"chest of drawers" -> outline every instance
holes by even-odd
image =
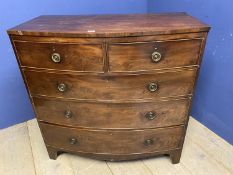
[[[98,159],[116,161],[144,158],[164,154],[169,154],[173,163],[179,163],[187,126],[190,106],[207,35],[210,27],[184,13],[172,13],[170,14],[131,15],[70,16],[41,16],[8,30],[9,35],[39,124],[50,158],[56,159],[57,155],[64,152],[69,152]]]

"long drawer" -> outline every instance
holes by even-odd
[[[92,71],[103,72],[103,63],[104,65],[102,45],[100,44],[83,44],[61,43],[46,43],[23,41],[16,41],[14,42],[20,62],[21,66],[41,68],[48,69],[65,70],[80,71]]]
[[[141,42],[129,43],[115,43],[109,44],[108,49],[110,71],[114,72],[129,71],[149,70],[167,68],[187,66],[194,65],[198,65],[198,58],[202,41],[202,39],[183,39],[185,40],[162,41]]]
[[[190,100],[188,99],[184,99],[168,101],[164,101],[152,103],[128,103],[124,104],[120,103],[108,103],[110,104],[102,103],[90,103],[70,101],[57,100],[51,99],[33,98],[34,103],[37,116],[39,120],[47,122],[56,124],[76,127],[95,128],[109,129],[113,128],[130,129],[135,129],[163,127],[175,125],[179,125],[184,124],[187,119],[188,111]]]
[[[142,130],[130,130],[126,131],[118,130],[94,130],[78,129],[70,128],[47,124],[40,122],[40,127],[42,131],[44,138],[46,144],[52,146],[62,148],[66,150],[81,152],[91,152],[117,154],[147,153],[178,148],[180,147],[182,136],[183,131],[184,133],[184,126],[169,128],[152,129]]]
[[[147,99],[153,99],[165,97],[170,97],[187,95],[192,93],[193,86],[195,78],[196,69],[191,70],[186,70],[174,71],[152,74],[131,75],[113,76],[78,75],[64,74],[43,72],[29,71],[24,71],[29,89],[32,96],[39,95],[43,96],[58,97],[68,98],[85,99],[112,100]]]

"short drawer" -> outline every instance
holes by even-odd
[[[19,58],[21,66],[34,67],[38,68],[53,69],[61,70],[84,71],[94,71],[103,72],[103,59],[102,44],[81,44],[59,43],[39,43],[24,41],[26,42],[20,41],[15,41],[14,44],[16,48],[17,54]]]
[[[24,71],[26,78],[27,82],[30,92],[33,96],[37,95],[55,97],[82,99],[114,100],[121,100],[144,99],[154,99],[158,98],[180,96],[187,95],[192,93],[196,70],[185,70],[173,72],[167,72],[152,74],[133,75],[111,76],[80,75],[62,74],[42,72],[28,71]]]
[[[59,126],[55,125],[51,125],[40,122],[40,127],[42,131],[45,143],[48,145],[65,149],[72,151],[82,152],[99,153],[124,154],[141,153],[148,153],[152,152],[172,149],[180,147],[183,131],[184,133],[184,126],[169,128],[152,129],[142,130],[129,130],[125,131],[119,130],[97,130],[77,129]]]
[[[194,65],[198,65],[198,58],[201,44],[202,40],[200,39],[190,39],[192,40],[158,41],[152,42],[120,43],[115,43],[109,45],[108,50],[109,59],[110,71],[114,72],[131,71],[137,71],[159,69],[167,68],[180,67]]]
[[[184,99],[168,101],[164,101],[153,103],[128,103],[124,104],[102,103],[91,103],[68,101],[57,100],[49,99],[33,98],[34,103],[37,116],[39,120],[47,122],[56,124],[77,127],[92,128],[117,129],[115,128],[128,129],[137,129],[162,127],[185,124],[188,116],[188,109],[190,101],[189,99]]]

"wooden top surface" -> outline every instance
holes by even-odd
[[[8,30],[8,34],[17,35],[42,36],[50,36],[73,37],[110,37],[133,36],[153,35],[162,34],[184,33],[195,32],[209,31],[209,26],[188,15],[185,13],[168,13],[166,14],[142,14],[120,15],[101,15],[79,16],[57,16],[53,15],[47,16],[40,16],[13,28]]]

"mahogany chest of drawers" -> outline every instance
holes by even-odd
[[[173,163],[179,163],[187,126],[190,106],[207,35],[210,27],[202,23],[185,13],[171,13],[169,14],[132,15],[69,16],[41,16],[7,31],[9,35],[39,124],[50,158],[56,159],[57,155],[63,152],[69,152],[98,159],[115,161],[135,159],[149,157],[161,154],[169,154]]]

